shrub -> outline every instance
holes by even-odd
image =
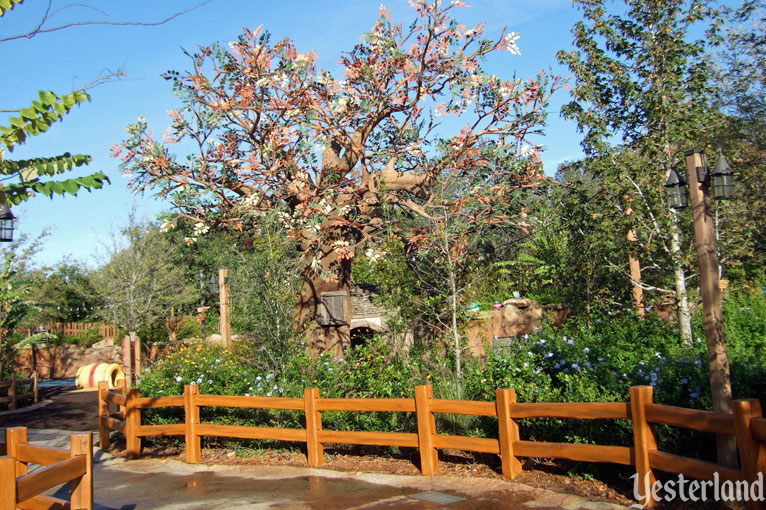
[[[163,324],[153,324],[151,325],[146,325],[140,328],[137,332],[138,337],[146,344],[164,343],[168,341],[169,336],[167,330]]]
[[[196,319],[190,318],[184,318],[184,320],[176,335],[178,339],[201,338],[202,334],[202,330],[201,325]],[[210,330],[206,329],[206,334],[210,334]]]
[[[591,319],[589,323],[572,321],[563,329],[544,328],[518,339],[506,350],[489,352],[486,359],[469,358],[464,361],[462,380],[463,399],[493,401],[497,388],[514,387],[520,402],[628,401],[630,385],[653,385],[656,403],[710,410],[711,401],[707,368],[707,348],[702,336],[700,319],[695,317],[695,340],[691,346],[681,345],[674,325],[649,317],[639,321],[632,313],[608,313]],[[198,384],[201,393],[303,397],[303,388],[318,387],[323,397],[413,398],[415,384],[433,384],[436,398],[456,398],[455,361],[449,350],[436,346],[417,345],[406,355],[377,337],[367,345],[351,349],[342,360],[328,355],[313,356],[298,342],[294,342],[285,357],[276,360],[264,345],[240,342],[233,351],[203,343],[186,344],[157,363],[141,382],[142,395],[155,396],[183,393],[183,384]],[[725,308],[735,398],[766,398],[766,300],[761,295],[731,296]],[[632,445],[632,430],[629,420],[585,420],[527,419],[519,421],[522,437],[542,441]],[[415,432],[415,417],[405,413],[325,412],[322,424],[328,429]],[[206,409],[205,420],[266,426],[303,427],[303,416],[301,412]],[[698,453],[701,458],[713,458],[714,440],[702,433],[658,426],[660,447],[667,451],[688,454],[688,444],[705,445]],[[489,418],[437,415],[439,432],[492,437],[497,437],[497,420]],[[149,418],[182,420],[182,414],[156,409]]]
[[[84,347],[89,347],[98,342],[102,340],[98,327],[92,327],[74,336],[74,343],[79,346]]]

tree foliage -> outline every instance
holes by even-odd
[[[59,120],[76,106],[89,99],[89,95],[83,91],[75,91],[60,97],[50,91],[40,91],[37,99],[32,101],[30,107],[20,109],[18,117],[10,116],[6,126],[0,125],[0,173],[4,182],[0,192],[9,203],[14,205],[26,200],[38,193],[52,198],[54,194],[63,195],[67,194],[74,195],[81,189],[91,190],[100,188],[110,179],[102,172],[96,172],[87,176],[64,179],[57,179],[60,175],[91,162],[91,157],[86,155],[65,153],[59,156],[34,158],[22,160],[10,160],[5,158],[5,152],[13,152],[14,148],[27,142],[29,137],[38,135],[47,131],[53,123]]]
[[[183,270],[178,266],[176,250],[156,227],[146,222],[137,222],[131,214],[129,224],[117,235],[113,237],[111,245],[105,246],[107,259],[106,264],[92,276],[92,283],[97,297],[101,299],[101,308],[97,314],[105,321],[117,325],[133,334],[143,326],[152,325],[168,317],[170,308],[193,302],[197,295],[195,290],[184,276]]]
[[[375,25],[351,51],[341,56],[342,80],[317,67],[315,52],[300,53],[289,38],[273,44],[263,29],[248,30],[227,48],[215,44],[190,55],[193,70],[184,74],[173,71],[167,74],[183,104],[171,113],[172,127],[164,141],[153,138],[143,118],[128,128],[129,138],[114,149],[135,190],[155,189],[172,201],[183,214],[198,221],[239,230],[249,228],[267,208],[282,210],[291,235],[299,244],[303,277],[307,280],[303,302],[312,310],[324,290],[347,289],[351,279],[350,262],[358,248],[381,232],[380,205],[387,203],[433,221],[455,212],[437,201],[436,182],[460,179],[469,174],[477,176],[476,186],[450,202],[469,196],[492,203],[505,201],[513,188],[502,179],[508,157],[526,149],[520,184],[530,184],[541,174],[529,136],[540,131],[550,93],[559,82],[544,75],[527,80],[498,78],[481,70],[481,61],[502,49],[517,53],[516,34],[501,33],[496,40],[485,38],[483,26],[468,29],[450,16],[455,5],[412,1],[419,18],[408,28],[394,22],[384,6]],[[178,141],[195,150],[184,159],[171,152],[170,145]],[[457,135],[446,134],[452,122],[462,125]],[[512,221],[499,206],[496,218]]]

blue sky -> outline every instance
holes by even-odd
[[[14,208],[20,232],[35,237],[47,227],[51,232],[37,258],[38,265],[53,265],[67,255],[94,268],[101,243],[108,241],[110,231],[124,224],[133,205],[144,217],[154,217],[167,206],[150,196],[138,196],[129,191],[117,168],[117,160],[108,157],[110,148],[124,138],[123,127],[143,115],[155,133],[163,133],[169,124],[166,111],[178,105],[168,83],[159,76],[163,71],[188,69],[188,60],[181,51],[217,41],[233,41],[244,27],[253,28],[263,24],[276,41],[286,36],[295,40],[299,51],[317,50],[320,65],[331,69],[342,52],[351,48],[378,17],[379,0],[285,0],[278,2],[259,0],[216,0],[158,27],[84,26],[0,44],[3,54],[0,109],[26,107],[41,89],[65,94],[109,70],[124,69],[128,78],[91,89],[92,101],[72,111],[66,118],[7,157],[16,158],[57,155],[66,152],[90,154],[94,162],[80,174],[101,170],[108,174],[113,184],[92,193],[82,192],[76,197],[36,198]],[[471,7],[453,10],[461,24],[474,25],[485,20],[488,35],[498,34],[504,26],[523,35],[518,42],[522,55],[517,57],[506,52],[489,63],[487,70],[501,77],[534,75],[544,69],[566,77],[569,73],[555,62],[556,50],[571,48],[571,26],[579,17],[570,0],[467,0]],[[59,12],[51,21],[51,26],[73,21],[91,20],[155,22],[199,3],[192,0],[133,1],[103,0],[90,3],[99,9],[74,6]],[[560,119],[559,107],[569,99],[564,89],[555,96],[551,106],[543,156],[546,173],[552,175],[559,163],[580,157],[579,137],[573,124]],[[27,2],[0,18],[0,38],[27,32],[40,21],[46,1]],[[405,0],[384,1],[395,19],[409,23],[416,16]],[[53,0],[53,10],[72,3]],[[2,124],[7,115],[0,114]]]

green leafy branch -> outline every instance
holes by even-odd
[[[86,176],[60,180],[42,180],[41,178],[54,176],[91,163],[91,157],[87,155],[65,153],[59,156],[34,158],[23,160],[7,160],[3,159],[4,149],[0,145],[0,175],[8,179],[18,177],[18,182],[4,183],[0,192],[10,204],[15,205],[30,198],[36,194],[41,194],[52,198],[54,194],[63,195],[67,194],[74,195],[81,189],[100,189],[106,183],[110,182],[105,173],[99,172]],[[25,143],[28,137],[46,132],[53,123],[59,120],[73,108],[91,98],[86,92],[79,90],[59,97],[51,91],[39,91],[37,100],[33,100],[30,107],[19,109],[19,117],[9,117],[9,126],[0,126],[0,142],[10,153],[18,145]]]
[[[38,91],[39,100],[33,100],[31,107],[19,109],[19,117],[12,117],[8,118],[9,126],[0,126],[0,141],[11,153],[16,145],[21,145],[26,141],[28,136],[35,136],[47,131],[51,125],[77,105],[90,100],[90,95],[82,91],[74,91],[60,97],[51,91]]]
[[[0,0],[0,17],[2,17],[6,12],[11,10],[18,4],[22,4],[24,0]]]

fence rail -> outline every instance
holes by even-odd
[[[17,379],[15,375],[11,375],[9,381],[0,381],[0,389],[7,388],[7,397],[0,397],[0,404],[7,403],[10,410],[15,410],[18,403],[28,400],[32,400],[33,404],[38,402],[38,376],[35,370],[31,377],[26,379]],[[24,386],[31,386],[30,392],[19,394],[19,388]]]
[[[6,442],[0,452],[4,454],[0,459],[0,510],[31,509],[52,509],[93,510],[93,448],[92,433],[71,435],[69,450],[30,445],[27,441],[27,430],[24,426],[6,429]],[[49,489],[68,481],[71,487],[69,502],[56,498],[40,495]],[[28,475],[29,463],[46,466]]]
[[[496,402],[460,401],[433,399],[432,386],[415,386],[414,399],[321,398],[317,388],[305,389],[303,398],[200,395],[196,385],[186,385],[183,395],[153,398],[141,397],[137,389],[110,391],[106,383],[99,384],[99,435],[101,448],[107,448],[110,442],[110,430],[117,430],[125,434],[127,458],[138,458],[141,453],[141,436],[185,436],[187,463],[201,462],[201,440],[202,436],[276,440],[306,443],[308,465],[317,467],[324,462],[324,445],[328,443],[411,447],[419,449],[422,475],[433,475],[438,469],[438,449],[474,451],[500,455],[503,475],[510,480],[522,472],[521,457],[537,457],[620,464],[634,466],[640,480],[654,480],[655,471],[678,473],[705,480],[711,479],[717,471],[721,480],[755,482],[760,472],[766,474],[766,423],[758,400],[736,400],[733,415],[654,404],[652,386],[631,387],[631,402],[556,403],[517,403],[514,389],[497,389]],[[527,418],[598,419],[624,419],[632,421],[634,446],[557,443],[522,440],[519,435],[518,420]],[[656,423],[736,436],[741,465],[737,469],[663,452],[658,449],[654,429]],[[201,408],[206,406],[244,408],[297,410],[305,413],[305,429],[291,429],[201,423]],[[415,413],[417,420],[417,433],[322,430],[323,411],[387,412]],[[497,417],[499,438],[481,438],[440,434],[436,431],[436,413]],[[184,424],[160,425],[141,425],[141,408],[184,407]],[[120,413],[111,414],[110,403],[124,406],[124,421],[117,419]],[[766,502],[748,502],[748,510],[766,510]],[[640,494],[650,504],[654,504],[652,494]]]
[[[54,322],[43,325],[44,330],[52,333],[63,334],[71,336],[75,336],[93,328],[98,328],[99,334],[102,338],[116,338],[118,334],[118,326],[111,324],[107,324],[98,322],[92,323],[71,323]],[[35,331],[24,329],[20,329],[21,332],[33,333]]]

